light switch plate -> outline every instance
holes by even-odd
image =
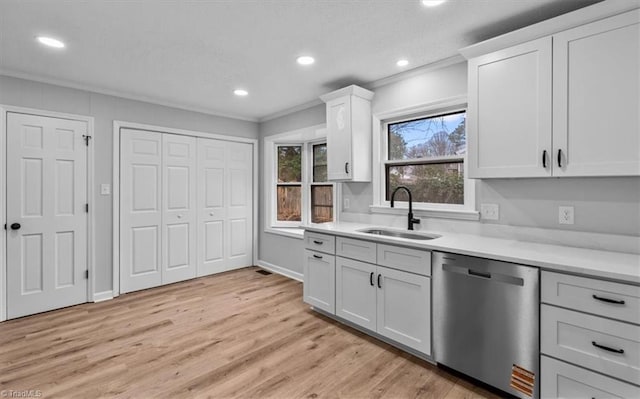
[[[572,206],[559,206],[559,220],[558,218],[559,224],[563,224],[572,225],[574,224],[574,207]]]
[[[110,184],[101,184],[101,195],[110,195]]]
[[[487,220],[499,220],[499,205],[497,204],[481,204],[481,215],[482,219]]]
[[[343,209],[345,210],[349,209],[350,205],[350,201],[349,198],[344,198],[343,203]]]

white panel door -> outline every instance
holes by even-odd
[[[13,113],[7,115],[7,295],[8,317],[13,318],[85,302],[87,298],[87,281],[85,274],[87,267],[87,214],[85,208],[87,201],[87,148],[82,136],[88,132],[86,122]]]
[[[162,133],[125,129],[121,129],[120,168],[120,273],[122,293],[158,286],[162,283],[161,251],[162,235]]]
[[[554,51],[553,55],[554,71],[554,124],[553,128],[554,162],[554,176],[575,176],[640,175],[640,120],[638,116],[640,108],[640,9],[630,12],[579,27],[554,35]]]
[[[377,332],[382,335],[394,340],[428,355],[431,355],[431,289],[430,278],[379,266],[377,270],[380,282],[377,295]]]
[[[213,274],[225,270],[225,249],[227,238],[225,232],[227,224],[227,213],[225,197],[227,192],[225,184],[226,156],[226,146],[225,141],[201,138],[197,138],[198,154],[198,183],[197,188],[198,218],[197,222],[198,236],[197,275],[202,276]]]
[[[335,290],[336,300],[335,307],[336,315],[375,332],[376,328],[376,283],[376,266],[371,264],[348,259],[337,256],[335,262],[336,267],[335,270],[336,286]]]
[[[196,163],[196,137],[167,134],[162,134],[162,221],[162,283],[167,284],[196,277]]]
[[[227,142],[226,147],[227,161],[226,159],[225,184],[226,192],[225,196],[227,219],[225,230],[226,239],[225,243],[226,269],[233,269],[253,265],[253,259],[253,178],[253,146],[247,143]]]
[[[469,177],[474,178],[529,177],[551,176],[552,78],[552,38],[546,37],[469,60],[468,142]]]

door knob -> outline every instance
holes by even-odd
[[[214,216],[214,212],[210,212],[210,216]]]
[[[179,213],[177,216],[178,219],[181,219],[182,217],[181,213],[180,215]]]
[[[12,230],[17,230],[21,228],[21,224],[19,223],[12,223],[10,227],[11,227]]]

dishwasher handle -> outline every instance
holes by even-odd
[[[491,279],[491,273],[486,272],[482,272],[470,269],[468,269],[468,274],[474,276],[489,279]]]
[[[465,267],[453,264],[443,263],[442,266],[442,270],[445,272],[450,272],[459,274],[464,276],[471,277],[481,278],[487,280],[515,285],[520,286],[524,286],[524,280],[523,278],[500,273],[493,273],[475,270]]]

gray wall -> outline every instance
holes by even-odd
[[[258,123],[249,122],[193,112],[79,90],[4,76],[0,76],[0,104],[18,106],[94,117],[95,176],[93,189],[96,201],[94,205],[96,219],[95,232],[96,251],[95,256],[96,261],[95,292],[111,291],[112,278],[112,197],[99,195],[100,183],[112,183],[112,149],[113,121],[117,120],[212,133],[253,138],[258,138]]]
[[[261,172],[260,176],[259,203],[259,260],[302,274],[302,263],[304,247],[302,240],[269,233],[264,231],[265,215],[267,214],[264,210],[265,202],[263,186],[263,176]],[[259,127],[260,135],[260,153],[262,158],[264,143],[262,139],[265,137],[325,123],[325,106],[322,104],[261,123]]]
[[[500,221],[481,221],[476,223],[494,223],[504,225],[634,236],[640,236],[640,177],[615,177],[611,178],[553,178],[476,180],[476,203],[479,210],[480,203],[494,203],[500,206]],[[467,69],[465,62],[413,76],[376,88],[372,106],[374,113],[387,112],[460,95],[467,95]],[[263,233],[261,228],[260,258],[276,265],[300,272],[303,246],[299,240]],[[318,106],[309,110],[297,112],[260,125],[260,137],[312,126],[324,122],[324,106]],[[345,213],[368,213],[373,200],[372,183],[344,183],[343,188],[343,198],[350,198],[350,208]],[[558,225],[558,209],[559,205],[573,205],[575,210],[575,225]]]

